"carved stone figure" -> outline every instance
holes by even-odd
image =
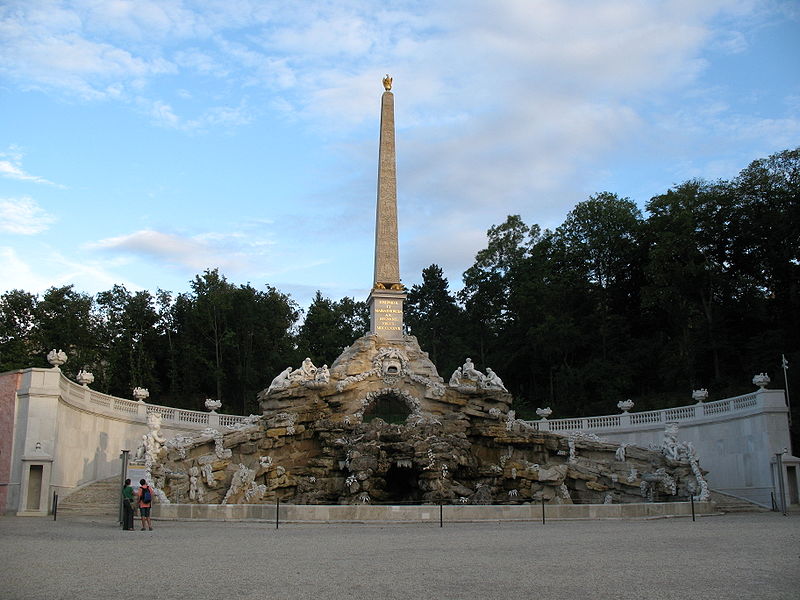
[[[492,369],[487,367],[487,372],[485,377],[482,383],[484,388],[489,389],[496,389],[508,392],[503,383],[501,379]]]
[[[290,375],[293,370],[291,366],[289,366],[273,379],[268,389],[268,393],[277,390],[283,389],[289,386],[290,382]]]
[[[301,365],[298,369],[291,371],[286,375],[286,379],[288,379],[289,383],[314,381],[316,376],[317,369],[309,357],[308,357],[303,360]],[[278,376],[280,379],[281,375]]]
[[[474,364],[471,358],[467,358],[462,368],[462,378],[478,382],[482,382],[484,378],[483,374],[475,368]]]
[[[221,504],[227,504],[246,487],[254,480],[255,472],[243,464],[239,464],[238,470],[234,474],[231,484]]]
[[[568,438],[569,456],[568,462],[572,464],[577,461],[576,448],[575,437],[571,436]]]
[[[627,413],[633,408],[634,404],[633,400],[627,399],[629,400],[619,401],[616,406],[625,413]]]
[[[317,370],[310,358],[306,357],[302,362],[300,369],[303,379],[314,379]]]
[[[754,376],[752,381],[754,385],[755,385],[761,390],[765,389],[770,382],[770,378],[767,373],[759,373]]]
[[[204,494],[202,485],[200,479],[201,471],[199,467],[194,466],[189,469],[189,480],[190,484],[189,491],[189,499],[202,503],[204,499]]]
[[[626,459],[625,450],[628,444],[622,442],[618,448],[615,453],[615,457],[617,461],[621,462],[625,462]]]
[[[67,362],[67,354],[60,349],[58,350],[53,349],[48,353],[47,358],[48,362],[56,369]]]
[[[327,384],[330,380],[330,372],[327,364],[324,364],[321,368],[317,369],[314,380],[319,383],[323,383]]]
[[[375,369],[378,369],[383,376],[391,375],[398,376],[406,373],[406,367],[408,363],[408,358],[405,353],[396,348],[388,347],[382,347],[378,352],[372,362]]]
[[[85,387],[94,382],[94,375],[90,372],[84,370],[80,370],[76,377],[77,382]]]
[[[662,452],[667,458],[676,461],[680,459],[680,453],[679,444],[677,440],[678,427],[677,423],[668,423],[665,425],[664,440],[662,444]]]
[[[451,376],[448,384],[452,387],[458,387],[461,382],[462,372],[462,368],[458,367]]]
[[[154,412],[150,412],[147,416],[147,424],[150,431],[143,437],[144,443],[144,458],[147,467],[151,466],[157,459],[158,454],[166,440],[161,431],[161,422],[162,418],[160,413]]]

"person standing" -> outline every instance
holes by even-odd
[[[146,479],[140,479],[140,487],[137,495],[142,525],[141,531],[148,530],[153,531],[150,515],[152,504],[153,489],[147,484]]]
[[[123,502],[123,530],[130,531],[134,530],[134,509],[133,505],[134,499],[134,493],[130,479],[126,479],[122,490]]]

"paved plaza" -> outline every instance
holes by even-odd
[[[796,600],[800,595],[800,516],[763,513],[707,517],[620,521],[579,521],[475,523],[388,525],[282,524],[278,531],[272,522],[156,522],[154,532],[124,532],[102,518],[63,516],[56,521],[40,518],[0,517],[0,597],[10,600],[150,598],[155,599],[319,599],[338,598],[389,599],[596,598],[667,599],[782,598]]]

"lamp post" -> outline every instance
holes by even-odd
[[[780,499],[780,505],[781,511],[785,517],[786,515],[786,503],[784,485],[784,478],[783,471],[782,456],[787,453],[788,449],[786,448],[776,453],[776,462],[778,474],[778,484]]]
[[[783,353],[782,356],[782,366],[785,382],[785,391],[786,403],[789,410],[788,417],[788,421],[790,429],[792,424],[792,418],[790,398],[789,391],[787,369],[788,371],[789,364]]]
[[[129,461],[130,450],[124,449],[121,452],[120,458],[122,462],[121,467],[121,477],[119,491],[119,522],[122,523],[124,518],[123,511],[123,497],[122,490],[124,486],[124,483],[127,477],[127,472]]]

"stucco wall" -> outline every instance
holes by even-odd
[[[34,369],[0,375],[0,427],[4,427],[0,441],[0,470],[4,466],[11,473],[1,481],[10,481],[17,486],[0,486],[0,492],[6,500],[3,512],[19,511],[27,470],[33,464],[45,463],[48,476],[42,496],[48,500],[56,490],[62,499],[82,485],[118,475],[121,469],[120,453],[124,449],[135,452],[147,430],[146,419],[149,410],[163,413],[162,432],[166,438],[198,431],[206,427],[238,422],[243,417],[204,413],[157,406],[104,395],[70,381],[57,369]],[[49,502],[41,502],[40,513],[46,514]]]

